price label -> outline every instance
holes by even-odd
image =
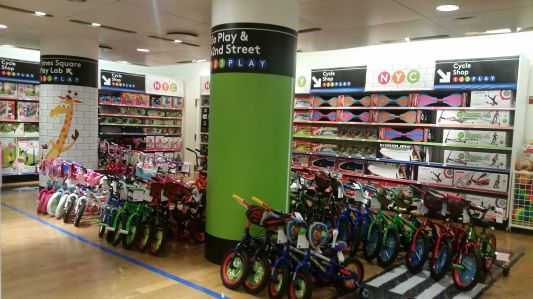
[[[305,229],[301,228],[300,229],[300,230],[297,241],[297,248],[302,249],[308,249],[309,247],[309,242],[307,238],[305,233]]]
[[[284,227],[280,226],[279,225],[277,232],[277,244],[286,244],[288,241],[288,239],[285,233]]]

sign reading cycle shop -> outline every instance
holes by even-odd
[[[39,82],[39,64],[35,62],[22,61],[18,60],[4,58],[0,58],[0,81],[27,83],[38,84]]]
[[[41,55],[40,80],[40,84],[54,84],[71,85],[91,87],[97,88],[98,84],[97,75],[98,67],[97,60],[82,57],[58,55]]]
[[[145,75],[140,75],[101,69],[100,74],[100,87],[103,89],[117,90],[126,91],[136,91],[145,92]]]
[[[284,75],[294,77],[295,67],[295,55],[286,55],[286,53],[296,53],[297,31],[285,27],[267,24],[251,23],[232,23],[219,25],[212,28],[211,47],[211,73],[240,72],[262,73]]]

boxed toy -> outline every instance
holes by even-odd
[[[374,140],[378,138],[378,128],[376,127],[339,127],[338,130],[338,137],[346,138],[363,139],[374,139]]]
[[[18,120],[33,121],[39,121],[39,103],[35,102],[27,102],[19,101],[17,104],[17,110]]]
[[[392,96],[384,94],[377,94],[376,98],[375,96],[375,101],[376,107],[409,107],[413,104],[412,103],[411,95]]]
[[[334,137],[338,137],[338,128],[334,127],[312,127],[312,135],[315,136]]]
[[[501,108],[505,108],[514,107],[514,101],[515,101],[512,90],[480,90],[478,91],[471,91],[470,102],[470,107],[478,107]]]
[[[412,168],[408,165],[403,165],[394,163],[372,162],[368,162],[366,167],[367,173],[371,175],[378,176],[391,179],[412,179]]]
[[[321,97],[317,96],[313,96],[312,101],[312,106],[315,107],[337,107],[340,102],[340,99],[336,96],[323,96]]]
[[[4,174],[11,173],[17,173],[17,165],[15,162],[17,152],[16,147],[15,138],[0,138],[0,146],[2,162],[2,170]]]
[[[309,121],[311,120],[310,115],[310,111],[295,111],[294,114],[294,120],[295,122],[302,121]]]
[[[173,98],[168,96],[162,96],[160,97],[161,107],[168,108],[172,108],[173,106]]]
[[[340,155],[344,155],[357,158],[375,158],[376,156],[376,148],[372,147],[356,145],[348,144],[341,144],[337,145],[337,153]]]
[[[9,96],[16,97],[17,95],[17,88],[15,83],[7,82],[0,82],[0,96]]]
[[[477,189],[503,192],[507,192],[508,184],[508,175],[504,174],[482,172],[478,172],[461,170],[454,170],[454,182],[453,186],[460,188],[470,188]]]
[[[453,186],[454,170],[450,169],[430,167],[422,166],[418,166],[418,175],[417,180],[422,183],[431,184],[437,184],[449,186]]]
[[[292,144],[292,151],[310,152],[311,150],[311,142],[301,141],[293,141]]]
[[[402,111],[394,110],[381,110],[377,112],[375,120],[380,123],[409,123],[411,124],[420,122],[420,117],[421,111],[413,110],[406,110]]]
[[[469,144],[487,146],[508,146],[507,136],[507,132],[499,131],[489,131],[467,130],[446,130],[446,128],[443,132],[443,143],[448,144]]]
[[[320,143],[312,143],[311,146],[311,152],[321,153],[336,154],[337,154],[337,146],[336,144]]]
[[[298,124],[293,126],[293,136],[311,136],[312,134],[312,130],[310,126],[304,125],[298,125]]]
[[[292,157],[292,164],[293,166],[302,167],[307,167],[309,164],[309,155],[301,154],[293,154]]]
[[[14,101],[0,100],[0,119],[5,120],[14,120],[16,115],[16,102]]]
[[[496,222],[501,223],[506,219],[507,205],[507,198],[498,198],[483,196],[468,194],[466,194],[465,199],[473,204],[477,206],[486,207],[495,207],[495,210],[489,210],[487,213],[488,218],[493,218]]]
[[[34,170],[38,160],[39,160],[39,145],[37,140],[17,140],[18,147],[17,166],[19,172],[29,172]]]
[[[183,98],[179,97],[172,97],[172,107],[175,109],[183,109]],[[209,104],[208,102],[207,105]]]
[[[510,123],[510,111],[489,111],[491,110],[474,111],[460,110],[462,111],[444,110],[437,110],[437,124],[453,124],[476,125],[508,126]]]
[[[373,96],[369,95],[363,95],[361,96],[344,96],[342,99],[342,106],[345,107],[369,107],[373,105],[374,99],[373,101]]]
[[[146,136],[146,149],[148,149],[150,150],[155,148],[156,142],[156,136]]]
[[[348,175],[363,174],[365,170],[365,165],[364,163],[359,161],[355,161],[352,159],[342,159],[340,158],[336,160],[335,169],[337,171],[341,172],[346,175]]]
[[[422,107],[464,107],[466,102],[467,94],[465,93],[455,93],[447,95],[442,95],[434,96],[422,93],[416,96],[415,106]]]
[[[493,168],[508,169],[508,158],[507,154],[497,153],[471,152],[467,151],[449,150],[444,150],[444,159],[443,163],[447,164],[456,165],[472,166]]]
[[[37,100],[39,99],[40,89],[39,85],[27,84],[18,84],[17,88],[17,92],[18,98],[23,99],[33,100]]]
[[[337,112],[336,110],[313,110],[311,114],[311,120],[314,121],[337,121],[338,117]]]
[[[335,166],[336,158],[332,157],[312,156],[310,156],[309,161],[309,167],[317,168],[322,169],[333,170]]]
[[[420,128],[399,128],[381,127],[380,130],[380,139],[387,140],[398,140],[405,141],[424,142],[428,140],[429,133],[428,129]]]
[[[297,108],[306,108],[311,107],[311,105],[312,99],[309,97],[295,97],[294,107]]]
[[[352,110],[354,111],[346,110],[339,110],[338,113],[338,120],[342,122],[372,122],[374,119],[374,115],[373,111],[362,111]]]
[[[155,149],[159,149],[163,148],[164,141],[162,140],[164,140],[164,136],[155,136]]]
[[[170,143],[170,138],[172,137],[168,137],[162,136],[162,144],[161,148],[164,149],[166,149],[171,148]],[[156,142],[157,144],[157,141]]]
[[[430,161],[428,147],[413,145],[407,145],[385,144],[380,144],[380,149],[379,151],[380,157],[393,160],[410,161]]]

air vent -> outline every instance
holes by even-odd
[[[474,18],[474,17],[469,16],[467,17],[458,17],[454,19],[456,20],[468,20]]]
[[[314,28],[310,28],[298,30],[298,34],[302,34],[307,33],[321,31],[322,29],[323,28],[312,27]]]
[[[170,31],[172,32],[167,32],[167,35],[176,35],[187,36],[197,38],[198,36],[198,34],[192,32],[176,31]]]
[[[173,39],[165,37],[153,35],[149,35],[148,37],[155,39],[163,40],[166,41],[174,43],[175,41],[175,39]],[[200,47],[200,45],[192,43],[186,41],[182,41],[179,43],[176,44],[181,44],[196,47]]]
[[[108,50],[112,50],[113,48],[109,46],[105,45],[99,45],[100,50],[101,49]]]
[[[33,14],[31,15],[35,14],[35,11],[32,11],[16,7],[0,4],[0,8],[1,8],[13,11],[24,13]],[[52,17],[54,16],[47,13],[45,16],[46,17]]]
[[[137,32],[125,29],[118,28],[110,26],[102,25],[97,28],[103,28],[105,29],[117,31],[125,33],[137,33]],[[90,25],[89,26],[93,23],[79,20],[70,20],[70,22],[86,25]]]
[[[413,41],[419,41],[423,40],[436,39],[448,38],[451,36],[449,35],[434,35],[434,36],[416,37],[411,37],[410,40]]]

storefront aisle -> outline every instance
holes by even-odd
[[[181,242],[170,242],[166,252],[160,257],[112,246],[97,237],[97,225],[79,228],[42,215],[36,216],[35,207],[36,191],[11,191],[1,193],[1,263],[3,292],[1,298],[205,298],[226,296],[232,298],[253,298],[242,291],[235,292],[222,287],[219,276],[219,267],[205,260],[202,245],[192,245]],[[510,234],[497,231],[498,247],[522,251],[526,253],[512,269],[509,277],[499,280],[484,294],[483,298],[533,298],[529,288],[533,258],[533,236],[521,234]],[[315,298],[330,298],[337,295],[333,288],[323,288],[314,292]],[[376,274],[379,268],[365,262],[365,279]],[[265,291],[260,297],[268,297]]]

